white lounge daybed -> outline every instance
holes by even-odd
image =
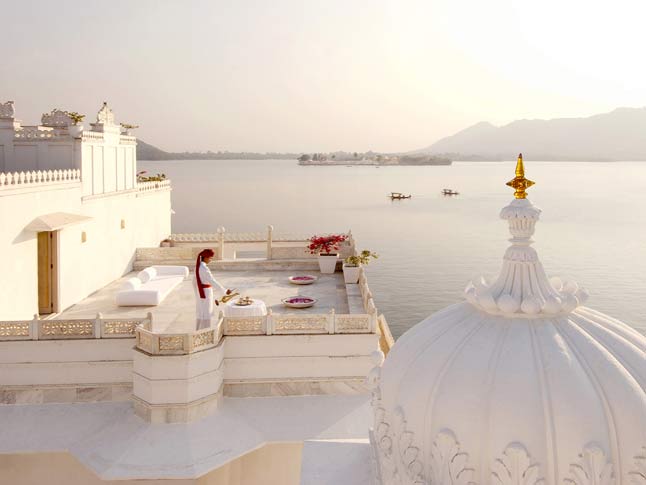
[[[189,272],[188,268],[184,266],[151,266],[139,272],[136,277],[130,278],[124,282],[116,295],[116,302],[118,306],[155,306],[161,303],[171,291],[183,281],[188,276]]]

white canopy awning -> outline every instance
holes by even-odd
[[[56,212],[37,217],[25,227],[26,231],[38,232],[59,230],[70,225],[86,222],[93,219],[92,217],[75,214],[60,212]]]

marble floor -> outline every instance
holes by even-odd
[[[236,288],[242,295],[265,301],[266,307],[276,313],[326,313],[333,309],[338,313],[350,313],[348,297],[343,279],[343,274],[339,272],[329,275],[312,272],[318,279],[314,284],[305,286],[292,285],[287,278],[295,273],[284,271],[223,271],[213,275],[225,288]],[[157,332],[180,333],[192,328],[195,324],[195,300],[192,284],[192,273],[157,306],[144,306],[118,307],[115,302],[115,296],[123,281],[137,275],[134,271],[115,281],[57,315],[54,319],[93,318],[100,312],[104,318],[135,317],[143,317],[150,311],[153,315],[153,330]],[[317,298],[317,302],[312,308],[295,310],[284,307],[281,301],[285,297],[301,295]]]

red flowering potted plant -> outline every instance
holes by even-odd
[[[347,239],[347,235],[336,235],[321,236],[311,236],[308,248],[311,254],[317,254],[321,274],[331,274],[335,272],[338,258],[338,252],[341,244]]]

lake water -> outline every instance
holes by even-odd
[[[214,232],[219,225],[230,231],[263,231],[271,223],[279,233],[314,234],[352,230],[360,249],[371,249],[381,256],[366,269],[378,309],[385,314],[395,337],[436,310],[462,300],[462,292],[468,281],[478,275],[496,277],[509,236],[506,223],[498,218],[499,210],[510,202],[514,191],[504,184],[514,176],[515,162],[456,162],[452,166],[400,167],[299,167],[295,161],[278,160],[236,161],[183,161],[139,162],[139,168],[153,173],[164,172],[172,180],[173,232]],[[591,292],[587,305],[615,317],[646,333],[646,162],[596,163],[534,162],[526,162],[526,176],[537,183],[529,191],[531,201],[543,210],[534,238],[536,247],[549,276],[571,277]],[[387,196],[392,190],[414,195],[411,200],[391,201]],[[460,191],[459,197],[444,197],[440,192],[445,186]]]

